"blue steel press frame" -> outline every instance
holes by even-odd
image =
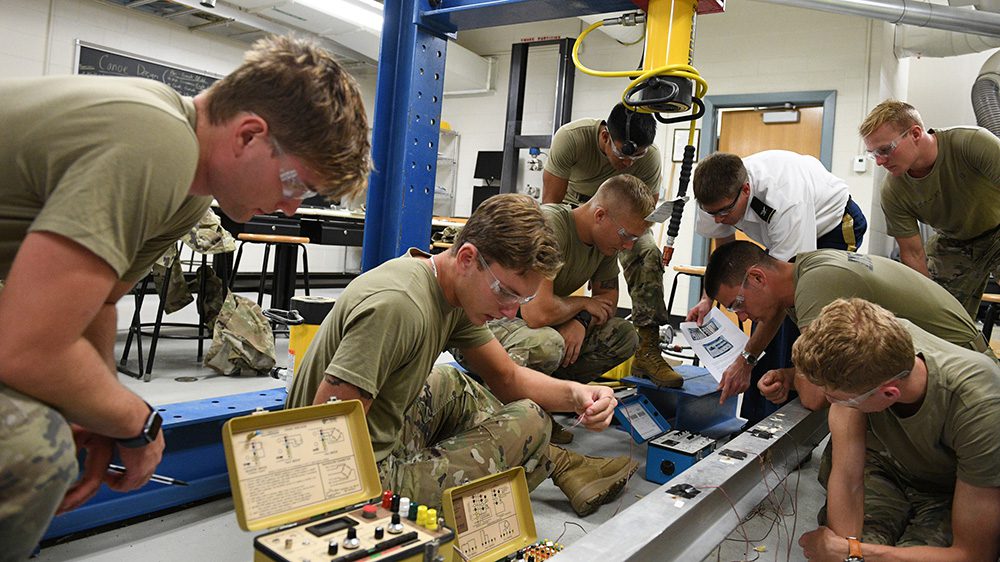
[[[367,199],[362,264],[364,272],[402,254],[409,246],[425,249],[429,246],[443,90],[444,71],[448,39],[461,29],[472,29],[643,8],[647,2],[627,0],[399,0],[385,3],[375,102],[372,149],[374,169],[370,177]]]

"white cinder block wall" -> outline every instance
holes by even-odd
[[[873,180],[872,166],[863,175],[851,171],[851,159],[864,148],[854,131],[877,96],[878,78],[868,63],[870,50],[884,48],[878,40],[889,26],[857,17],[843,16],[741,0],[728,1],[726,13],[699,17],[693,63],[709,84],[709,94],[744,94],[814,90],[837,90],[833,172],[849,182],[853,196],[870,216]],[[584,27],[577,19],[459,33],[459,41],[476,52],[497,54],[499,72],[495,94],[445,98],[443,118],[463,134],[459,168],[460,193],[456,205],[459,212],[467,212],[471,204],[472,171],[477,151],[501,149],[506,105],[510,44],[523,38],[554,35],[575,36]],[[553,46],[531,50],[525,107],[524,130],[528,133],[550,133],[557,50]],[[577,73],[572,117],[604,117],[619,98],[627,81],[620,79],[597,78]],[[619,70],[637,66],[641,57],[641,45],[624,47],[598,31],[587,38],[581,58],[592,69]],[[704,263],[691,255],[693,243],[693,203],[689,203],[673,257],[673,264]],[[660,126],[656,142],[662,152],[665,177],[679,174],[679,167],[669,160],[674,127]],[[687,309],[687,276],[681,279],[673,314],[684,314]],[[520,187],[541,184],[541,172],[521,172]],[[631,306],[628,294],[622,291],[620,306]],[[672,271],[665,276],[667,291],[672,280]],[[676,179],[663,187],[673,192]]]
[[[896,59],[892,52],[893,26],[876,21],[743,0],[729,0],[726,13],[699,17],[693,63],[709,83],[709,95],[814,90],[837,90],[833,172],[846,180],[872,224],[866,244],[872,252],[887,253],[892,246],[878,236],[884,231],[874,187],[882,176],[870,162],[866,173],[854,173],[849,163],[863,148],[855,129],[869,109],[885,97],[896,96],[916,104],[931,127],[974,123],[968,91],[988,53],[938,59]],[[187,30],[163,20],[93,0],[0,0],[0,76],[30,76],[73,73],[75,39],[223,75],[239,64],[245,44]],[[479,54],[497,56],[495,90],[491,94],[444,97],[443,116],[462,136],[458,170],[457,215],[467,214],[471,207],[474,163],[477,151],[502,149],[511,43],[529,38],[578,35],[585,25],[578,19],[568,19],[460,32],[458,41]],[[532,48],[529,58],[523,131],[526,135],[551,133],[557,47]],[[577,72],[572,118],[604,116],[620,97],[625,80],[589,77]],[[642,46],[622,46],[598,31],[589,36],[581,55],[587,65],[596,69],[623,69],[639,64]],[[337,270],[344,264],[344,249],[313,245],[309,248],[313,270]],[[701,262],[693,256],[692,207],[690,203],[675,250],[674,263]],[[663,154],[665,176],[678,171],[669,159],[673,127],[661,126],[656,140]],[[357,73],[370,118],[374,109],[375,73]],[[527,155],[523,150],[519,187],[541,186],[541,173],[528,171],[522,164]],[[673,314],[686,312],[687,278],[683,276]],[[358,251],[352,248],[347,255],[348,267],[358,267]],[[256,267],[260,254],[248,253],[245,258]],[[631,305],[626,292],[622,293],[622,307]],[[673,191],[675,178],[663,187]]]

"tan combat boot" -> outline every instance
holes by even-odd
[[[640,343],[632,369],[632,375],[646,378],[659,386],[673,388],[678,388],[682,386],[684,381],[682,376],[675,371],[664,359],[659,348],[659,339],[658,326],[637,327],[637,331],[640,337]]]
[[[551,432],[550,441],[552,444],[561,445],[572,443],[574,436],[572,432],[571,432],[550,416],[551,422]]]
[[[596,511],[599,506],[612,500],[620,494],[629,478],[638,469],[638,463],[627,457],[619,457],[605,458],[580,455],[550,444],[548,455],[554,466],[551,476],[554,482],[568,498],[575,512],[581,517],[588,515]]]

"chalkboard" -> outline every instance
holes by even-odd
[[[194,96],[216,81],[221,77],[157,61],[77,41],[78,53],[77,73],[89,75],[120,76],[140,77],[155,80],[169,85],[182,95]]]

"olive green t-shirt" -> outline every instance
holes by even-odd
[[[542,206],[542,211],[549,225],[554,231],[561,253],[563,265],[553,282],[553,294],[559,297],[567,297],[586,283],[592,280],[597,283],[618,277],[619,268],[616,256],[604,256],[595,245],[586,245],[579,237],[571,206],[564,204],[547,204]]]
[[[193,197],[188,194],[197,166],[199,149],[195,133],[196,113],[192,99],[183,97],[164,84],[144,79],[85,76],[65,76],[0,80],[4,134],[0,136],[0,279],[6,276],[27,232],[50,232],[69,238],[108,262],[121,280],[134,281],[142,277],[153,262],[198,221],[211,204],[211,197]]]
[[[947,237],[960,240],[972,239],[1000,224],[1000,140],[986,129],[974,127],[958,127],[933,130],[937,142],[938,154],[932,169],[927,176],[917,179],[905,174],[900,177],[888,177],[883,184],[881,192],[881,205],[887,221],[887,233],[892,237],[903,238],[919,234],[917,221],[924,222]]]
[[[825,249],[797,254],[794,265],[795,303],[794,310],[789,312],[801,330],[818,317],[823,307],[838,298],[857,297],[879,305],[901,318],[905,318],[938,337],[960,346],[973,349],[983,338],[966,311],[954,297],[938,284],[901,263],[882,257],[829,249]]]
[[[481,346],[494,338],[488,327],[472,325],[462,308],[451,307],[426,261],[412,257],[425,254],[411,248],[406,255],[389,261],[361,275],[351,282],[337,300],[333,309],[323,322],[304,356],[287,398],[286,408],[311,405],[321,381],[328,374],[371,394],[374,399],[366,417],[376,458],[379,462],[389,455],[400,435],[404,414],[421,390],[435,361],[443,350],[450,348],[466,349]]]
[[[616,170],[608,160],[607,156],[600,150],[599,135],[603,121],[599,119],[580,119],[562,126],[553,137],[544,170],[558,177],[567,179],[569,183],[563,202],[575,205],[581,204],[594,195],[601,184],[611,177],[625,173],[638,177],[656,194],[661,183],[661,157],[656,145],[649,146],[646,154],[623,171]]]
[[[1000,471],[996,468],[1000,453],[1000,367],[984,355],[948,343],[903,320],[902,322],[913,338],[915,350],[925,361],[928,373],[926,394],[917,413],[901,419],[891,408],[867,415],[871,449],[887,451],[895,467],[907,481],[920,490],[947,492],[953,489],[956,478],[977,487],[1000,487]]]

